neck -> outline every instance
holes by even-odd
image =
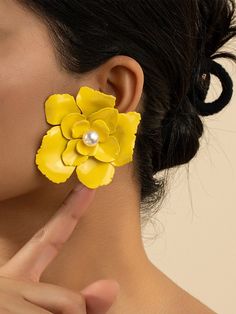
[[[151,264],[148,259],[143,246],[139,214],[140,206],[139,192],[132,176],[131,164],[117,169],[113,182],[110,185],[98,188],[93,202],[79,222],[70,239],[64,246],[55,260],[50,264],[41,277],[41,282],[45,282],[63,286],[71,289],[80,290],[96,280],[109,278],[117,280],[121,286],[126,287],[130,284],[135,282],[135,278],[140,277]],[[50,188],[41,188],[20,197],[0,202],[0,266],[7,262],[32,236],[39,229],[44,225],[57,210],[70,191],[72,186],[50,185]]]

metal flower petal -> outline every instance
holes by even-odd
[[[101,109],[108,107],[113,108],[115,105],[116,97],[115,97],[111,95],[105,94],[99,91],[98,91],[86,86],[84,86],[80,88],[79,93],[78,93],[76,98],[76,102],[78,106],[81,110],[83,114],[87,117],[91,114]]]
[[[110,131],[109,133],[112,134],[116,129],[118,121],[118,115],[119,113],[117,109],[113,108],[105,108],[93,113],[87,117],[88,121],[90,121],[90,124],[92,121],[99,120],[103,120],[106,124],[108,127]]]
[[[95,155],[94,156],[96,159],[105,162],[110,162],[115,160],[120,152],[120,147],[118,141],[115,136],[110,136],[106,142],[98,144],[98,148]]]
[[[106,123],[102,120],[96,120],[91,123],[91,129],[98,133],[99,137],[99,142],[106,142],[108,140],[110,131]]]
[[[89,121],[85,120],[80,121],[76,122],[75,122],[72,127],[71,131],[72,137],[76,139],[81,138],[82,138],[85,133],[89,131],[90,127],[90,125]]]
[[[62,154],[62,159],[65,165],[70,166],[77,166],[81,164],[86,161],[89,157],[88,156],[84,156],[78,153],[76,149],[76,147],[78,140],[72,140],[67,143],[67,146],[65,150]]]
[[[87,146],[82,139],[78,139],[78,141],[76,147],[78,153],[82,155],[89,156],[94,156],[96,153],[98,148],[98,144],[95,146]]]
[[[76,122],[83,121],[87,121],[83,115],[79,113],[72,113],[67,115],[62,119],[61,123],[61,127],[62,133],[63,134],[65,138],[69,139],[73,139],[72,128]]]
[[[108,185],[112,181],[115,171],[115,170],[114,166],[109,163],[106,163],[99,161],[92,157],[91,156],[88,160],[76,168],[76,171],[78,178],[83,184],[92,189],[98,188],[99,186]]]
[[[64,117],[68,114],[71,113],[76,112],[80,113],[80,110],[77,105],[75,101],[74,97],[68,94],[56,94],[50,96],[45,103],[45,107],[46,119],[49,124],[54,125],[59,125]]]
[[[40,171],[50,180],[55,183],[59,183],[64,182],[70,177],[75,169],[75,167],[71,166],[66,166],[63,162],[61,158],[62,154],[66,148],[67,144],[67,140],[63,136],[61,132],[60,126],[55,126],[48,130],[46,135],[43,138],[41,146],[36,155],[36,163]]]
[[[120,152],[118,156],[115,161],[112,162],[113,165],[118,167],[126,164],[132,161],[133,159],[133,152],[135,144],[136,138],[136,134],[141,118],[141,117],[140,113],[134,112],[129,112],[127,113],[123,113],[119,114],[119,118],[118,123],[116,130],[112,135],[116,137],[119,143],[120,147]]]

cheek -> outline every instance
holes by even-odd
[[[45,177],[39,172],[35,163],[35,156],[37,151],[46,132],[51,126],[46,122],[44,108],[44,103],[46,99],[53,91],[55,83],[52,76],[52,72],[48,70],[50,66],[37,66],[27,58],[27,65],[22,61],[18,63],[18,67],[9,67],[9,71],[1,71],[0,98],[0,145],[1,149],[0,160],[0,200],[9,198],[26,193],[42,185],[45,181]],[[16,64],[15,62],[10,64]]]
[[[27,186],[27,182],[33,183],[32,179],[35,176],[34,171],[34,156],[37,145],[42,133],[42,122],[40,126],[39,123],[33,116],[36,112],[32,112],[32,110],[27,110],[28,106],[21,102],[17,103],[21,106],[22,112],[15,106],[9,106],[9,111],[3,110],[5,111],[0,120],[0,145],[3,152],[0,156],[0,180],[1,192],[4,192],[4,188],[9,189],[9,187],[23,189]],[[42,117],[39,113],[38,119],[43,121]]]
[[[9,197],[6,193],[14,194],[16,193],[21,194],[26,192],[30,189],[35,189],[41,180],[34,161],[36,152],[40,145],[42,137],[50,127],[45,120],[43,103],[39,102],[39,98],[36,92],[32,95],[27,88],[16,89],[11,93],[2,97],[1,93],[3,86],[0,86],[0,102],[1,107],[0,114],[0,145],[1,149],[0,160],[0,201],[4,195],[4,197]]]

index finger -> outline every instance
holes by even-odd
[[[43,272],[46,268],[58,254],[64,243],[69,239],[79,220],[82,215],[93,199],[96,191],[83,186],[82,190],[78,191],[72,191],[55,214],[44,227],[39,230],[4,266],[0,270],[0,276],[8,277],[22,280],[38,282]]]

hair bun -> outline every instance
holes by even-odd
[[[158,170],[169,168],[187,163],[195,156],[199,148],[199,139],[203,133],[203,125],[201,120],[195,109],[190,102],[189,98],[185,97],[179,105],[174,109],[169,111],[165,117],[162,122],[162,140],[161,161],[161,165]]]
[[[233,82],[227,71],[225,70],[223,66],[208,57],[206,64],[206,68],[205,79],[201,79],[190,91],[188,95],[192,104],[196,107],[198,114],[202,116],[206,116],[215,114],[222,110],[230,101],[232,97],[233,93]],[[207,102],[209,103],[204,102],[210,85],[210,74],[215,75],[220,80],[222,87],[222,92],[219,98],[212,102]]]

